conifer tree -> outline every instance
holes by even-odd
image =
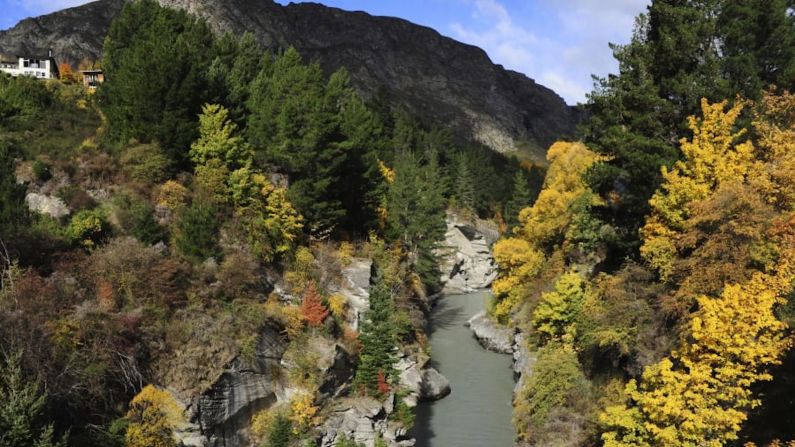
[[[790,0],[724,0],[718,21],[723,57],[723,72],[732,84],[731,92],[736,92],[747,98],[757,99],[761,94],[762,90],[773,84],[782,89],[794,90],[795,84],[795,17],[792,13],[792,9],[795,4]]]
[[[518,169],[514,175],[512,193],[510,198],[506,203],[504,209],[504,217],[509,231],[513,231],[513,228],[519,224],[519,214],[522,209],[530,206],[533,199],[533,195],[530,189],[526,171],[523,169]]]
[[[456,204],[464,210],[473,211],[475,208],[475,189],[473,176],[468,158],[464,155],[459,155],[455,161],[455,184],[453,193],[456,200]]]
[[[412,152],[405,152],[398,155],[395,167],[395,181],[390,184],[387,199],[387,236],[393,241],[399,241],[405,248],[411,263],[426,285],[432,288],[438,283],[438,263],[435,251],[442,240],[446,231],[445,218],[446,205],[443,195],[436,154],[431,152],[423,165]]]
[[[359,338],[361,345],[360,358],[355,377],[355,383],[367,391],[375,394],[379,393],[379,375],[393,377],[395,372],[394,368],[396,344],[396,331],[392,320],[395,310],[394,299],[383,275],[378,275],[375,283],[370,290],[370,308],[367,312],[362,323]]]
[[[202,261],[217,254],[217,236],[219,225],[214,208],[206,203],[196,202],[183,210],[175,227],[174,242],[180,253],[187,257],[196,261]]]
[[[39,381],[26,380],[23,374],[21,363],[23,356],[19,353],[8,356],[0,361],[0,446],[9,447],[65,447],[66,441],[55,439],[53,425],[41,425],[47,393],[42,391]]]
[[[106,80],[99,89],[101,106],[108,119],[110,137],[122,143],[134,138],[142,142],[158,141],[173,161],[186,162],[187,149],[196,138],[197,128],[195,118],[208,95],[207,76],[213,45],[213,35],[207,23],[190,16],[187,12],[163,7],[153,0],[125,2],[123,10],[111,25],[103,52],[103,64]]]
[[[28,216],[27,209],[25,202],[25,186],[17,183],[15,172],[15,151],[9,142],[0,139],[0,239],[6,239],[5,242],[8,243],[10,238],[21,229]]]
[[[239,38],[229,33],[223,34],[217,41],[214,49],[215,57],[210,66],[208,76],[212,93],[211,102],[224,105],[229,111],[231,119],[239,126],[243,127],[248,113],[246,107],[251,88],[251,84],[257,76],[263,64],[271,63],[271,55],[263,50],[252,33],[247,31]]]
[[[296,50],[291,48],[277,57],[272,65],[264,64],[254,82],[248,104],[251,113],[248,122],[247,135],[255,146],[262,149],[257,155],[258,164],[275,164],[290,177],[289,199],[305,218],[308,232],[316,238],[326,238],[348,219],[362,217],[372,225],[375,221],[376,193],[372,192],[378,180],[376,159],[368,153],[378,132],[378,123],[350,88],[348,74],[343,70],[334,73],[326,83],[318,64],[304,64]],[[355,228],[361,228],[363,222],[358,222]]]
[[[278,414],[272,424],[268,438],[267,447],[289,447],[293,432],[292,424],[289,418],[283,414]]]

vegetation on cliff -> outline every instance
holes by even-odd
[[[500,215],[515,188],[521,197],[512,204],[529,202],[539,173],[482,147],[458,147],[445,131],[428,128],[391,104],[366,105],[355,93],[344,69],[327,77],[316,63],[305,63],[294,49],[264,52],[249,34],[214,36],[203,21],[148,0],[127,3],[107,36],[102,64],[107,80],[93,95],[76,83],[0,76],[0,347],[4,369],[0,394],[20,397],[0,400],[0,427],[11,426],[9,446],[37,445],[177,445],[175,435],[189,422],[184,407],[211,387],[230,364],[259,369],[261,336],[268,327],[281,331],[285,366],[267,372],[291,389],[291,398],[254,417],[252,434],[266,445],[291,445],[319,437],[317,429],[327,415],[328,386],[321,360],[340,348],[353,363],[348,393],[384,399],[396,394],[397,421],[412,422],[393,366],[401,350],[417,354],[424,351],[423,314],[429,308],[425,297],[438,289],[437,249],[445,230],[445,212],[450,205],[488,218]],[[339,293],[343,272],[356,256],[375,262],[370,310],[360,316]]]
[[[584,143],[556,143],[550,150],[549,174],[535,204],[519,212],[519,225],[494,248],[501,273],[493,287],[497,300],[493,316],[527,330],[531,346],[538,349],[538,363],[515,400],[515,422],[521,439],[531,445],[546,445],[552,438],[564,445],[646,446],[735,445],[740,442],[767,443],[792,439],[791,408],[774,397],[791,393],[792,369],[780,366],[791,358],[795,245],[792,238],[795,201],[792,191],[795,130],[791,42],[795,35],[790,2],[675,2],[656,0],[638,20],[632,43],[615,49],[621,73],[599,81],[587,104],[593,114],[584,128]]]

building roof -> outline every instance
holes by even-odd
[[[80,70],[80,73],[85,74],[98,74],[103,73],[103,70],[101,69],[90,69],[86,70]]]

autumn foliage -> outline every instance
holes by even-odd
[[[168,391],[162,390],[152,385],[147,385],[130,403],[130,408],[127,414],[127,418],[129,422],[125,438],[125,447],[176,447],[177,443],[173,433],[175,429],[184,421],[183,411]]]
[[[386,379],[386,377],[383,370],[379,370],[377,377],[377,390],[379,394],[384,395],[388,394],[390,392],[391,388],[389,384]]]
[[[301,310],[302,316],[310,327],[317,327],[321,326],[326,318],[329,314],[329,311],[327,307],[323,305],[321,297],[315,285],[314,281],[310,281],[307,286],[304,292]]]

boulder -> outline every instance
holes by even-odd
[[[450,394],[451,390],[450,384],[448,379],[434,368],[427,368],[422,371],[422,381],[420,385],[420,399],[428,401],[439,400]]]
[[[56,219],[69,215],[70,211],[64,202],[59,197],[35,193],[30,193],[26,195],[25,201],[29,209],[38,213],[48,215]]]
[[[467,323],[476,338],[484,348],[495,352],[509,354],[513,352],[514,348],[514,336],[515,332],[513,329],[505,327],[499,325],[488,317],[485,311],[481,311],[470,319]]]

